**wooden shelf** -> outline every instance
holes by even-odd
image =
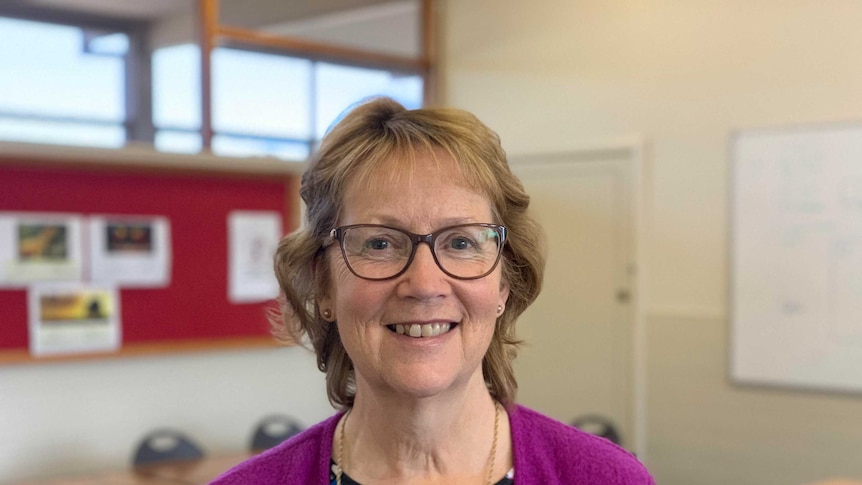
[[[34,356],[27,350],[16,349],[0,351],[0,365],[28,364],[48,364],[52,363],[125,358],[132,357],[142,357],[156,355],[245,350],[282,347],[296,345],[280,343],[273,337],[244,337],[240,338],[188,340],[179,341],[130,344],[122,347],[119,351],[111,352],[86,353],[45,356]]]

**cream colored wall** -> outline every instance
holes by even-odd
[[[314,354],[300,347],[263,350],[193,353],[132,358],[96,359],[89,361],[0,366],[0,485],[28,478],[127,468],[139,439],[154,428],[173,427],[187,432],[210,454],[247,449],[255,423],[267,414],[282,413],[292,415],[305,426],[310,426],[335,412],[326,399],[324,375],[317,371]]]
[[[511,155],[567,149],[581,142],[638,134],[647,141],[645,202],[648,278],[647,286],[647,460],[662,485],[719,484],[797,484],[831,475],[862,475],[862,397],[737,387],[727,381],[728,189],[728,141],[733,130],[751,127],[861,119],[862,108],[862,3],[854,1],[740,0],[717,2],[682,0],[534,0],[443,0],[441,7],[441,85],[446,103],[471,110],[497,130]]]

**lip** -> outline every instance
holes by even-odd
[[[457,324],[461,322],[459,320],[449,319],[430,319],[426,320],[413,320],[395,321],[385,324],[386,326],[395,325],[423,325],[432,324],[436,323],[441,324],[447,323],[452,324]]]

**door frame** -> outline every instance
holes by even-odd
[[[647,458],[647,352],[645,306],[647,300],[646,285],[648,278],[646,259],[645,192],[645,140],[640,136],[631,136],[611,139],[578,142],[562,150],[509,155],[509,163],[514,167],[536,163],[544,163],[555,159],[575,163],[579,161],[593,161],[597,159],[620,158],[628,160],[631,177],[630,196],[628,206],[631,236],[627,242],[632,259],[630,300],[632,334],[632,409],[633,423],[632,450],[644,464]]]

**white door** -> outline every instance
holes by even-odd
[[[626,449],[634,450],[634,361],[632,296],[634,281],[634,241],[632,209],[632,150],[578,151],[569,154],[517,159],[511,162],[513,170],[521,179],[531,197],[531,209],[547,235],[548,255],[543,291],[517,324],[518,336],[526,342],[515,362],[515,371],[519,384],[518,402],[568,423],[583,415],[596,414],[612,419]]]

